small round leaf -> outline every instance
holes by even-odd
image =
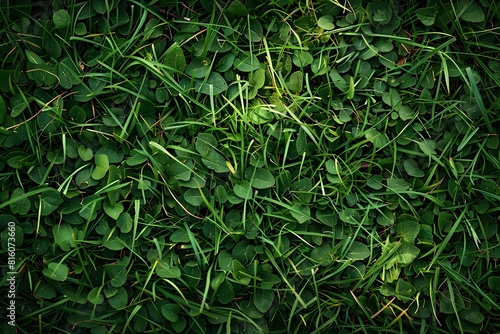
[[[66,10],[62,9],[58,11],[56,11],[53,15],[53,21],[56,28],[60,29],[68,27],[70,25],[71,19],[70,15]]]

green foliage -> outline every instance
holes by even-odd
[[[95,1],[54,2],[50,3],[0,1],[0,131],[1,167],[0,234],[4,260],[15,232],[17,284],[16,321],[19,332],[166,333],[328,333],[332,332],[497,333],[500,305],[498,211],[500,196],[499,134],[500,64],[497,60],[499,37],[495,32],[500,18],[498,5],[487,1],[346,1],[150,1]],[[8,330],[7,317],[0,322],[1,332]]]

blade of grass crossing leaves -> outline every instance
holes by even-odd
[[[433,256],[433,258],[427,267],[428,272],[432,268],[434,264],[439,258],[439,257],[444,250],[450,240],[467,212],[468,206],[466,206],[463,210],[460,215],[452,226],[446,237],[440,245],[435,247],[435,252]]]
[[[493,128],[483,101],[483,98],[480,93],[473,75],[471,67],[467,67],[466,70],[467,75],[469,80],[468,81],[477,104],[483,117],[483,119],[490,134],[491,134],[495,133]]]
[[[455,293],[453,287],[453,286],[450,280],[447,280],[447,284],[450,296],[450,302],[452,306],[453,310],[457,320],[460,332],[464,332],[463,331],[462,323],[460,318],[461,318],[458,313],[458,311],[455,300]]]
[[[283,280],[294,295],[296,299],[301,305],[304,308],[306,308],[306,304],[300,296],[296,291],[295,289],[286,278],[286,277],[274,259],[274,258],[270,252],[266,249],[265,248],[265,253],[267,257],[274,267],[278,272]]]

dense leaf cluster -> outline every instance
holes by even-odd
[[[250,0],[218,1],[55,1],[48,4],[0,0],[0,150],[0,227],[3,259],[7,259],[9,222],[15,222],[17,287],[16,320],[19,332],[82,333],[317,333],[341,332],[497,333],[499,316],[499,241],[500,157],[498,130],[500,126],[500,63],[497,59],[500,8],[490,1],[419,2]],[[6,317],[0,321],[3,334],[13,330]],[[2,285],[6,284],[8,268],[4,267]],[[2,298],[2,309],[10,302]]]

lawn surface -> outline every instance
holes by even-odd
[[[16,308],[0,318],[1,333],[119,333],[500,333],[500,240],[498,231],[500,200],[500,4],[485,0],[436,1],[238,0],[168,0],[18,1],[0,0],[0,163],[1,309]]]

